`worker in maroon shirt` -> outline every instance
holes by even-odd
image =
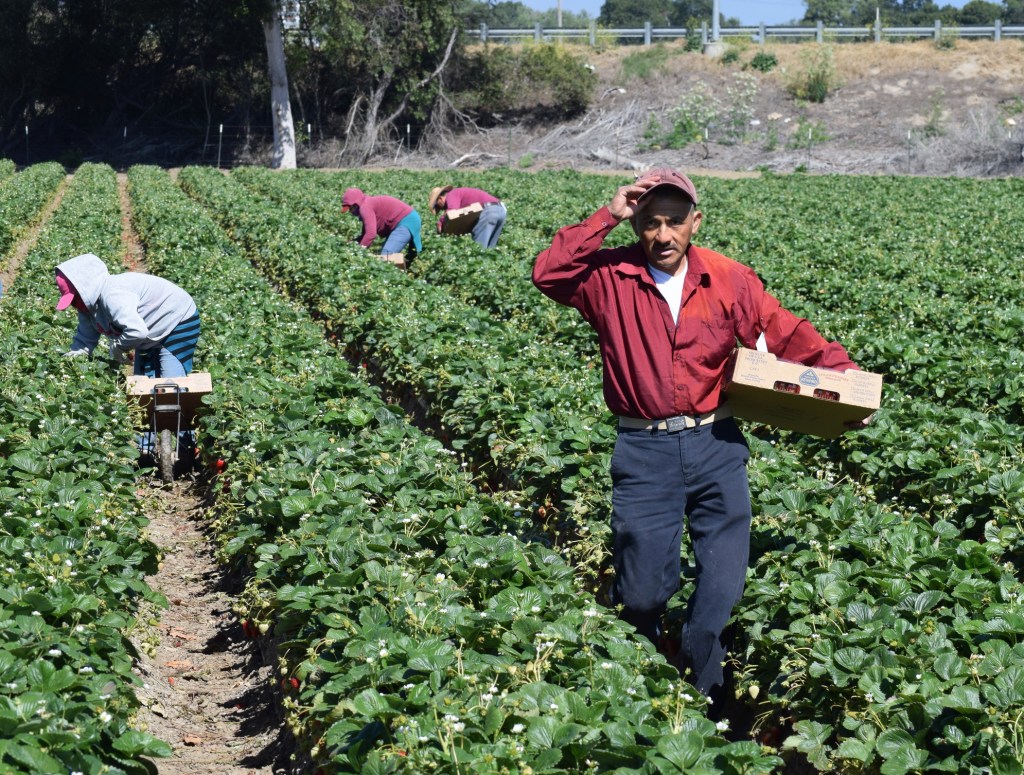
[[[687,518],[697,572],[680,636],[680,668],[698,690],[713,700],[721,691],[726,647],[721,637],[743,588],[748,561],[751,507],[747,474],[748,447],[723,396],[724,371],[737,342],[753,348],[762,334],[769,350],[782,359],[830,369],[857,368],[841,344],[826,341],[808,322],[783,308],[749,267],[690,242],[702,223],[696,190],[685,174],[661,168],[617,189],[609,204],[581,223],[561,229],[536,260],[532,279],[539,290],[559,303],[575,307],[598,333],[603,363],[603,387],[606,404],[618,418],[618,433],[611,463],[612,482],[613,602],[623,605],[622,617],[658,645],[667,602],[679,588],[682,525]],[[627,219],[639,239],[632,245],[610,249],[600,247],[609,232]]]
[[[380,255],[389,256],[405,252],[410,243],[414,246],[414,254],[422,251],[421,233],[422,223],[420,216],[413,207],[396,198],[388,196],[369,196],[357,188],[349,188],[344,192],[341,209],[343,213],[350,212],[358,217],[362,223],[362,232],[356,240],[361,246],[368,248],[378,236],[384,238]],[[411,256],[407,255],[405,259],[410,260]]]
[[[481,189],[465,187],[456,188],[450,185],[433,189],[428,198],[428,205],[433,212],[440,216],[437,225],[438,233],[442,231],[446,212],[463,208],[475,203],[481,204],[483,208],[471,232],[473,240],[485,248],[495,248],[502,232],[507,216],[507,208],[500,199]]]

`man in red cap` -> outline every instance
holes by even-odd
[[[782,359],[831,369],[857,368],[840,344],[826,341],[809,323],[781,307],[750,267],[691,243],[702,222],[696,189],[688,177],[670,169],[656,169],[617,189],[609,204],[578,225],[563,228],[536,260],[532,279],[539,290],[559,303],[575,307],[598,333],[603,363],[603,391],[608,408],[618,417],[618,435],[612,459],[613,602],[622,605],[622,617],[658,645],[667,602],[679,588],[682,526],[685,517],[694,552],[696,576],[681,632],[680,667],[698,690],[713,700],[721,691],[726,647],[721,636],[743,589],[748,560],[751,506],[746,468],[749,450],[723,395],[725,365],[737,343],[754,348],[762,335],[770,351]],[[623,220],[628,220],[639,241],[629,246],[602,250],[603,239]]]

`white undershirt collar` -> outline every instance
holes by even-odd
[[[683,271],[675,275],[670,275],[648,263],[648,269],[660,293],[669,305],[673,318],[674,323],[678,324],[678,317],[686,275],[688,268],[688,262],[684,266]]]

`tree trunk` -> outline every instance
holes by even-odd
[[[276,9],[270,19],[264,20],[263,25],[268,56],[268,65],[271,87],[271,101],[273,128],[273,150],[271,166],[275,169],[296,169],[295,135],[291,110],[281,22],[279,10]]]

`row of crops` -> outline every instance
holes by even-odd
[[[63,190],[62,204],[40,235],[0,302],[0,625],[0,771],[33,773],[104,772],[147,773],[145,758],[170,752],[168,745],[130,727],[138,705],[132,667],[138,656],[131,637],[141,629],[139,619],[161,601],[143,580],[159,562],[157,548],[144,537],[146,521],[135,496],[136,459],[129,408],[108,367],[98,362],[63,360],[74,318],[54,311],[53,267],[66,256],[94,249],[118,267],[121,232],[116,177],[108,167],[85,166]],[[34,166],[0,182],[0,237],[10,242],[62,186],[66,174],[59,164]]]
[[[249,571],[238,615],[277,648],[285,711],[305,766],[327,772],[770,772],[795,755],[826,771],[1019,772],[1024,750],[1024,655],[1020,573],[1024,485],[1019,332],[1024,328],[1020,182],[778,177],[741,181],[697,180],[706,217],[699,241],[751,264],[786,304],[844,343],[862,366],[887,375],[884,409],[863,433],[828,442],[749,426],[755,513],[748,588],[736,611],[735,712],[788,726],[782,749],[731,741],[728,722],[711,723],[701,697],[604,605],[610,494],[607,467],[615,432],[602,402],[596,342],[575,314],[539,296],[528,281],[533,258],[559,226],[578,221],[607,201],[618,181],[572,173],[460,173],[450,182],[482,186],[504,198],[511,214],[498,251],[484,251],[468,239],[431,237],[406,275],[352,244],[358,225],[338,212],[341,191],[352,185],[419,204],[438,176],[412,172],[348,173],[184,170],[176,181],[155,168],[135,168],[129,175],[133,214],[152,271],[180,283],[195,296],[206,321],[199,361],[218,385],[202,428],[203,446],[228,460],[211,511],[225,560]],[[103,499],[108,511],[81,509],[89,536],[117,515],[124,584],[134,592],[106,608],[123,634],[149,593],[137,575],[152,558],[130,491],[75,449],[34,456],[42,423],[77,415],[94,427],[85,437],[131,482],[127,410],[105,365],[62,362],[58,354],[74,317],[52,319],[52,266],[75,252],[94,251],[117,270],[119,223],[108,169],[87,167],[76,174],[53,221],[19,275],[18,292],[0,301],[0,326],[25,331],[19,347],[5,337],[3,398],[35,413],[0,426],[0,450],[15,481],[1,539],[8,572],[35,589],[4,596],[1,620],[77,628],[82,612],[37,607],[32,542],[70,534],[39,519],[68,519],[58,508],[34,510],[54,481]],[[39,651],[19,647],[0,697],[13,719],[1,762],[24,765],[31,754],[80,771],[87,756],[129,772],[162,744],[128,730],[134,708],[124,655],[111,652],[88,665],[49,654],[42,632]],[[52,702],[79,698],[92,746],[59,737],[53,719],[21,721],[30,691]],[[41,664],[79,678],[67,689],[23,680]],[[16,185],[30,187],[30,169],[0,179],[0,200]],[[34,390],[6,379],[11,369],[37,375]],[[118,689],[98,706],[85,686]],[[73,239],[55,229],[62,218],[78,224]],[[0,629],[1,637],[31,638],[16,625]],[[96,595],[96,575],[77,581]],[[630,240],[623,227],[608,242]]]

